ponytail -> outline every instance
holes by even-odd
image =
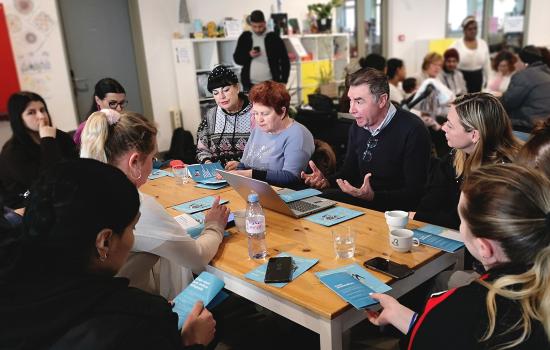
[[[85,126],[81,135],[81,141],[80,158],[91,158],[106,163],[108,162],[105,150],[105,144],[107,141],[109,134],[109,122],[106,113],[103,111],[93,112],[86,122]]]
[[[519,275],[507,275],[499,278],[491,283],[480,280],[478,282],[488,288],[488,292],[486,300],[488,315],[489,313],[489,325],[487,331],[480,341],[485,341],[489,339],[494,332],[496,321],[496,295],[516,301],[521,305],[521,319],[517,325],[517,329],[522,329],[521,337],[500,346],[499,349],[506,349],[515,347],[524,341],[529,335],[531,331],[531,319],[538,320],[543,326],[546,334],[550,341],[550,246],[548,246],[539,252],[531,269],[524,273]],[[522,285],[521,290],[513,287],[518,285]]]
[[[154,151],[155,147],[155,137],[157,133],[157,128],[153,123],[138,113],[125,111],[120,114],[114,110],[108,109],[104,109],[93,113],[88,119],[82,133],[81,140],[81,151],[80,156],[83,158],[92,158],[107,163],[113,164],[114,161],[126,152],[132,150],[138,151],[142,154],[147,155]]]

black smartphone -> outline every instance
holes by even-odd
[[[273,257],[269,259],[265,276],[264,281],[266,283],[275,283],[290,282],[291,280],[293,269],[293,263],[291,257]]]
[[[228,217],[227,223],[225,228],[227,229],[235,226],[234,215],[233,213],[230,213]]]
[[[258,52],[262,51],[261,50],[259,46],[255,46],[254,48],[253,46],[253,50]]]
[[[378,271],[387,275],[394,278],[399,279],[406,277],[414,273],[414,270],[405,265],[399,264],[384,258],[380,257],[376,257],[369,260],[365,261],[363,265],[368,268]]]

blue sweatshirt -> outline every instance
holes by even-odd
[[[239,168],[253,170],[252,177],[259,180],[266,181],[273,185],[280,186],[286,186],[300,181],[300,172],[306,169],[307,164],[314,151],[314,142],[313,137],[309,130],[299,123],[294,121],[291,126],[277,134],[271,134],[263,131],[258,127],[254,128],[247,143]]]

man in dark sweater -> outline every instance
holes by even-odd
[[[349,77],[350,88],[348,94],[351,102],[350,113],[356,118],[356,124],[350,127],[347,152],[343,167],[335,174],[328,179],[320,172],[312,161],[309,162],[313,172],[309,174],[302,173],[302,177],[307,185],[320,189],[325,189],[325,197],[377,210],[414,210],[422,195],[427,178],[430,154],[430,140],[428,132],[420,119],[411,113],[394,107],[389,101],[389,86],[385,73],[369,68],[364,68]]]
[[[249,91],[253,85],[264,81],[271,80],[287,84],[290,68],[290,64],[287,51],[284,43],[280,37],[275,33],[266,31],[266,24],[264,14],[258,10],[254,10],[249,17],[249,21],[252,31],[245,31],[239,37],[233,57],[236,63],[243,66],[241,72],[241,82],[245,91]]]

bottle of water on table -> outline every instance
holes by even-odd
[[[266,257],[267,253],[265,238],[265,216],[262,208],[259,202],[259,196],[255,193],[248,194],[248,202],[245,219],[246,221],[246,231],[248,238],[248,252],[251,259],[262,259]]]

